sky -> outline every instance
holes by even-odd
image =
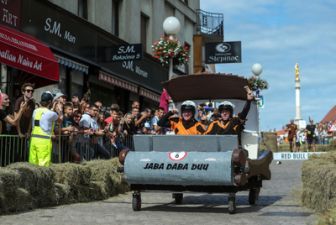
[[[336,103],[336,0],[253,0],[200,0],[202,10],[215,13],[224,13],[224,41],[241,41],[242,47],[242,63],[216,64],[216,72],[231,73],[246,77],[252,76],[251,68],[254,63],[260,63],[264,69],[260,77],[268,81],[270,87],[262,92],[265,104],[264,108],[260,109],[260,124],[261,130],[281,129],[291,119],[295,119],[295,64],[298,63],[300,68],[301,92],[301,117],[308,122],[309,116],[318,123]]]

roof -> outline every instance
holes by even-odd
[[[190,75],[177,77],[163,83],[163,86],[167,91],[174,101],[192,100],[209,99],[237,99],[246,100],[246,92],[244,86],[248,85],[247,79],[239,76],[234,75],[222,74],[192,74]]]
[[[335,121],[336,119],[336,104],[324,117],[321,121],[322,123],[331,121]]]

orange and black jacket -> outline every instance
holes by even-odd
[[[173,130],[175,134],[182,135],[200,135],[204,133],[206,131],[201,123],[194,119],[190,120],[191,121],[186,121],[179,117],[169,118],[174,114],[171,112],[169,112],[161,118],[158,122],[158,126],[171,128]]]
[[[242,130],[244,129],[244,126],[248,112],[249,112],[251,101],[247,101],[241,113],[240,113],[236,116],[232,117],[225,121],[222,120],[214,121],[209,125],[205,133],[206,134],[213,135],[218,134],[216,135],[234,134],[238,134],[239,144],[241,144],[241,138],[240,138]]]

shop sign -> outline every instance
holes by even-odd
[[[20,28],[20,0],[1,0],[0,3],[0,23],[10,26],[14,28]]]
[[[236,41],[234,42],[230,42],[210,43],[206,43],[205,46],[205,51],[206,63],[209,64],[231,63],[240,63],[242,62],[241,57],[241,43],[240,41]]]
[[[128,44],[124,45],[120,45],[115,47],[111,49],[111,57],[108,58],[107,61],[114,61],[112,62],[121,61],[130,61],[138,60],[142,59],[142,44]]]

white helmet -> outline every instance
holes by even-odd
[[[196,105],[193,101],[187,100],[185,101],[181,104],[181,112],[185,111],[186,110],[191,110],[195,116],[196,110]]]
[[[218,106],[219,113],[220,112],[224,110],[227,110],[231,112],[231,116],[233,114],[233,110],[235,107],[236,106],[232,103],[228,101],[225,101],[221,102]]]

